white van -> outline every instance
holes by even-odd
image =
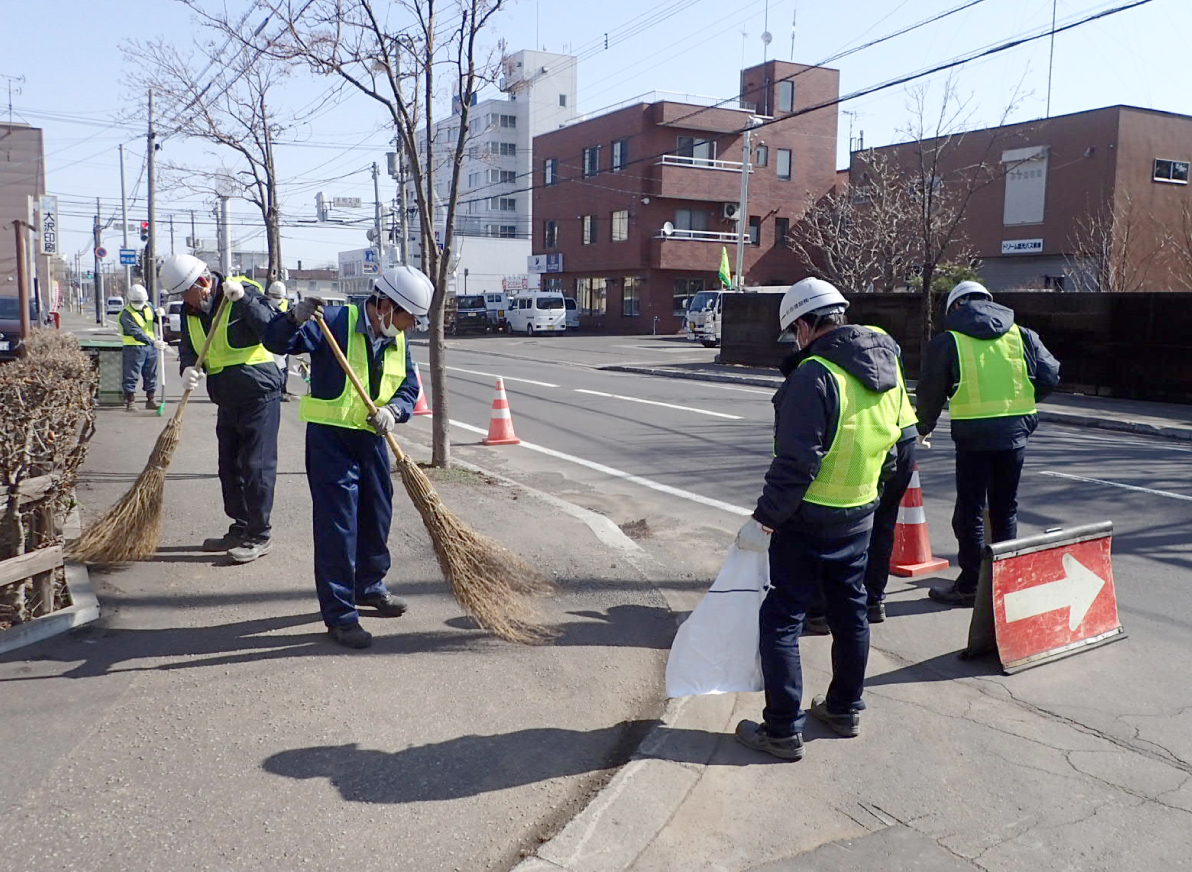
[[[119,315],[125,305],[125,301],[123,296],[111,296],[106,299],[105,306],[105,315]]]
[[[507,314],[510,304],[510,297],[503,291],[484,291],[485,306],[490,324],[494,330],[504,330],[507,320]]]
[[[520,293],[511,300],[507,315],[508,331],[512,333],[517,332],[532,336],[538,333],[561,333],[566,331],[566,307],[563,294],[558,291],[528,291]]]
[[[577,301],[571,297],[565,297],[566,315],[566,326],[568,330],[574,330],[578,331],[580,327],[580,319]]]

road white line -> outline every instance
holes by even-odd
[[[777,388],[774,390],[766,390],[754,388],[749,388],[718,384],[699,381],[698,383],[700,387],[705,387],[717,389],[727,390],[772,396]]]
[[[604,397],[668,408],[676,410],[685,411],[732,420],[744,420],[741,416],[734,415],[668,403],[584,389],[573,389],[577,392],[584,394]]]
[[[1179,500],[1192,502],[1192,496],[1182,495],[1169,492],[1103,480],[1050,471],[1041,471],[1041,475],[1061,478],[1089,483],[1094,483]]]
[[[545,455],[583,466],[598,472],[709,507],[746,517],[752,515],[752,510],[670,486],[572,455],[567,454],[522,440],[519,446]],[[485,429],[451,419],[451,424],[469,432],[488,435]]]
[[[557,384],[527,379],[512,377],[488,372],[476,371],[456,367],[446,366],[445,370],[469,374],[484,376],[494,378],[501,378],[505,381],[510,382],[526,383],[538,386],[553,388],[559,388]],[[429,368],[429,363],[416,360],[417,366]]]
[[[635,350],[644,350],[656,353],[671,354],[695,354],[702,350],[694,347],[686,348],[660,348],[652,346],[638,345],[613,345],[612,348],[621,348]]]

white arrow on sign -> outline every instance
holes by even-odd
[[[1069,629],[1074,632],[1081,624],[1106,582],[1079,562],[1071,554],[1063,554],[1062,563],[1066,575],[1058,580],[1006,594],[1003,600],[1007,623],[1034,617],[1064,608],[1069,608]]]

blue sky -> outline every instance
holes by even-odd
[[[597,50],[579,64],[579,112],[588,113],[655,89],[724,97],[734,94],[739,68],[763,60],[762,31],[771,31],[770,57],[791,59],[791,21],[796,16],[794,60],[812,64],[960,5],[963,0],[734,0],[607,0],[593,5],[561,0],[519,0],[497,16],[490,43],[504,38],[510,50],[536,47],[558,52],[602,46],[605,32],[614,34],[608,50]],[[13,97],[14,117],[45,129],[48,188],[61,197],[66,252],[89,248],[94,198],[102,197],[106,216],[119,206],[118,144],[124,142],[129,189],[139,180],[129,220],[144,214],[144,134],[122,125],[106,127],[133,100],[121,40],[162,36],[187,45],[196,31],[189,10],[172,0],[52,0],[41,3],[6,3],[0,42],[0,74],[25,77]],[[1192,4],[1186,0],[1156,0],[1057,37],[1050,111],[1054,115],[1122,103],[1192,115],[1186,42],[1192,30]],[[314,218],[314,193],[372,199],[371,160],[383,161],[389,134],[375,104],[353,96],[290,134],[295,143],[279,150],[285,220]],[[972,7],[912,33],[838,61],[843,95],[1048,26],[1053,5],[1045,0],[983,0]],[[997,122],[1016,88],[1023,96],[1010,119],[1027,120],[1045,115],[1049,41],[1042,40],[957,69],[952,75],[973,127]],[[870,146],[896,141],[908,117],[906,89],[894,88],[841,105],[840,127],[839,166],[847,165],[849,127]],[[288,266],[332,263],[338,250],[365,246],[363,231],[310,226],[285,228],[283,248]],[[189,210],[196,211],[199,236],[213,236],[209,204],[194,194],[167,191],[159,198],[159,216],[176,213],[177,246],[189,234]],[[263,250],[265,243],[250,203],[233,201],[234,235]],[[298,71],[282,99],[292,107],[305,105],[331,84]],[[1059,0],[1055,10],[1060,23],[1122,4],[1127,0]],[[161,155],[196,166],[214,162],[207,147],[170,138]],[[614,35],[634,20],[649,25],[618,42]],[[923,80],[935,96],[943,92],[944,73]],[[233,16],[248,8],[248,0],[223,0]],[[168,223],[161,221],[158,250],[169,251]],[[640,20],[652,10],[671,12],[655,23]],[[0,103],[7,114],[7,79],[0,78]],[[389,10],[395,26],[405,25],[399,6]],[[118,247],[118,235],[105,238],[110,250]]]

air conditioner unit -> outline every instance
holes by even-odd
[[[726,202],[722,204],[722,214],[725,220],[738,220],[740,216],[740,208],[739,203],[733,202]]]

